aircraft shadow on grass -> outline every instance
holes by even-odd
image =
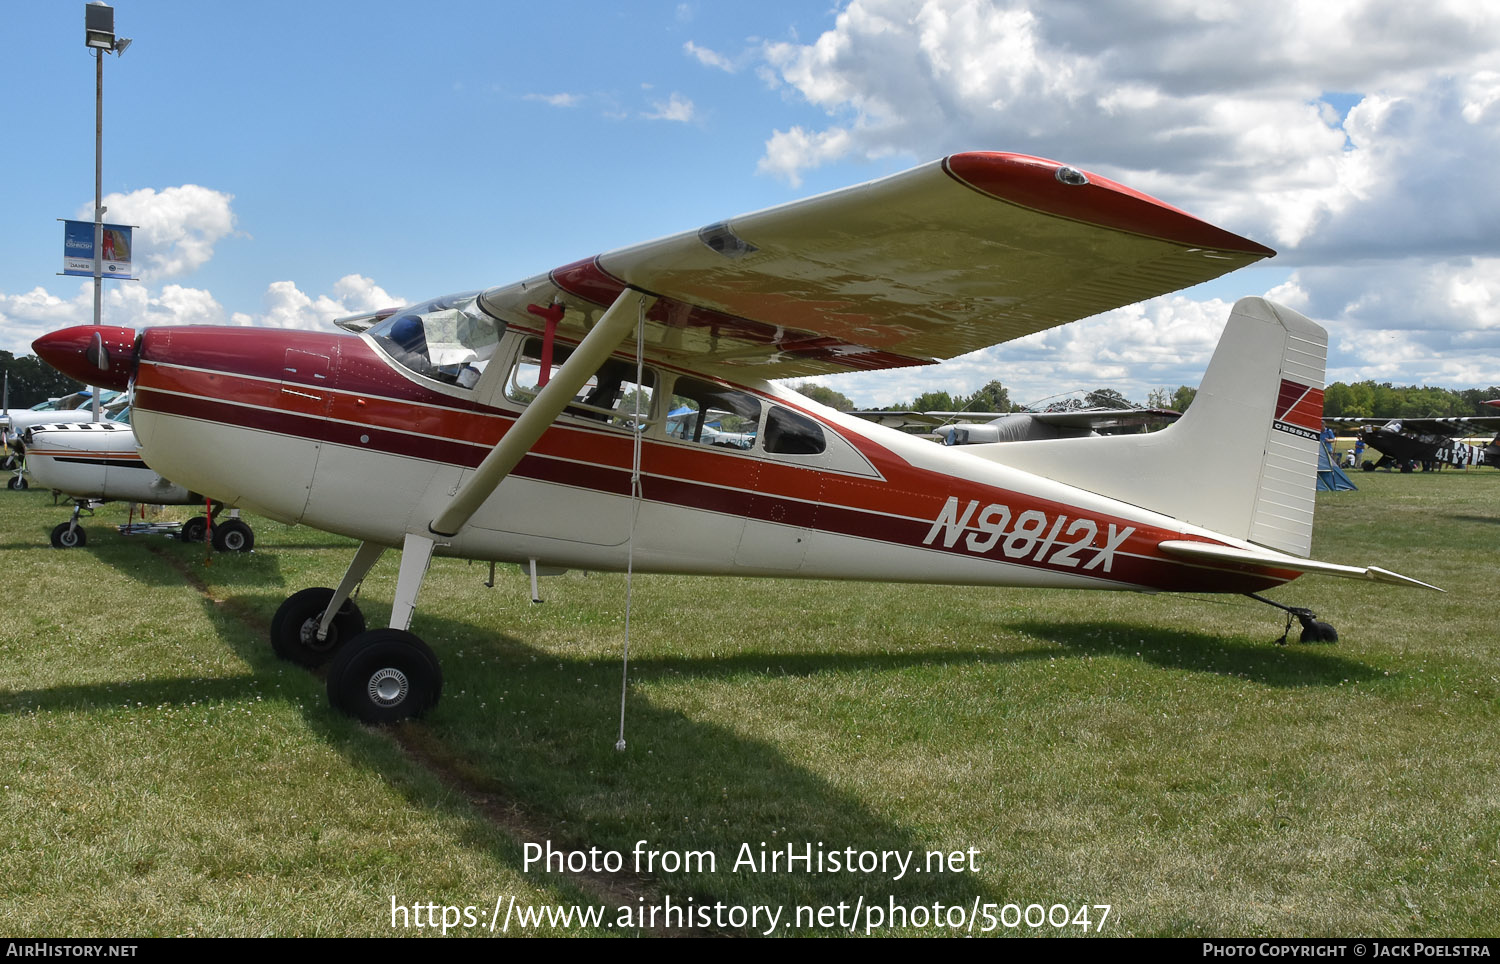
[[[1474,523],[1492,525],[1500,525],[1500,516],[1457,515],[1448,516],[1455,521],[1465,523]]]
[[[1070,653],[1138,658],[1161,667],[1232,677],[1275,687],[1336,686],[1344,682],[1388,679],[1380,671],[1314,644],[1271,645],[1266,642],[1242,642],[1216,635],[1155,628],[1108,620],[1061,624],[1032,621],[1013,624],[1014,629],[1057,643]],[[1297,627],[1293,626],[1291,639],[1296,639]]]
[[[101,540],[85,549],[129,579],[150,586],[176,587],[182,585],[184,577],[198,585],[210,578],[216,583],[234,586],[281,586],[285,583],[278,556],[280,547],[265,547],[274,550],[245,553],[208,552],[203,544],[185,544],[173,538],[140,536],[122,537],[118,540]]]
[[[165,677],[143,680],[116,681],[25,690],[0,691],[0,712],[5,714],[32,711],[73,711],[141,704],[147,706],[195,701],[199,702],[226,701],[261,695],[255,676],[246,674],[237,676],[190,679]]]

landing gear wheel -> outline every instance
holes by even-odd
[[[245,522],[235,519],[230,519],[212,528],[212,544],[216,551],[250,552],[254,545],[254,535],[252,530]]]
[[[1371,472],[1375,471],[1377,467],[1374,461],[1366,460],[1361,463],[1362,472]]]
[[[54,548],[62,549],[81,548],[85,546],[87,541],[85,530],[69,522],[65,522],[55,526],[51,533],[51,543]]]
[[[179,532],[179,541],[198,543],[203,542],[208,528],[207,519],[202,516],[196,516],[184,522]]]
[[[335,591],[328,588],[308,588],[293,594],[284,601],[272,619],[270,635],[272,647],[280,658],[310,668],[320,667],[330,660],[341,646],[365,631],[365,619],[352,599],[346,600],[334,617],[325,640],[318,640],[316,633],[323,614]]]
[[[26,479],[22,476],[17,475],[11,478],[7,483],[9,489],[18,491],[28,489],[29,485]]]
[[[407,631],[392,629],[377,629],[360,634],[341,648],[328,668],[327,687],[331,706],[368,724],[384,725],[420,716],[438,703],[443,683],[441,670],[435,655],[418,637]]]

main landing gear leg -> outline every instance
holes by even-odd
[[[437,658],[420,638],[408,631],[418,594],[436,543],[431,537],[410,533],[405,538],[389,628],[361,632],[340,649],[329,666],[327,686],[332,706],[367,723],[387,724],[422,715],[439,701],[443,680]],[[364,544],[343,583],[349,584],[369,546]],[[363,565],[366,572],[380,552],[377,546]]]
[[[381,556],[385,550],[384,546],[369,542],[362,542],[338,587],[334,590],[315,632],[317,640],[326,639],[337,612],[348,601],[375,563]]]
[[[1300,623],[1301,631],[1299,643],[1337,643],[1338,637],[1336,629],[1329,623],[1318,621],[1314,612],[1307,608],[1286,606],[1253,593],[1245,593],[1247,597],[1285,611],[1288,615],[1285,629],[1281,637],[1276,641],[1276,645],[1285,645],[1294,619]]]
[[[281,658],[311,668],[317,668],[328,662],[342,646],[349,643],[365,631],[364,617],[351,597],[354,591],[384,550],[383,546],[367,542],[361,544],[338,589],[310,588],[299,591],[286,599],[271,621],[271,640],[273,648]]]

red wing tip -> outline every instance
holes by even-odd
[[[1218,227],[1161,200],[1097,174],[1045,158],[1008,152],[959,152],[943,159],[943,169],[952,177],[981,193],[1049,214],[1191,246],[1264,258],[1276,255],[1273,249]]]

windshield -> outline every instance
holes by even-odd
[[[476,300],[479,292],[468,292],[436,299],[401,310],[369,329],[368,333],[383,350],[401,365],[422,376],[464,388],[472,388],[498,345],[500,323],[479,308]]]

